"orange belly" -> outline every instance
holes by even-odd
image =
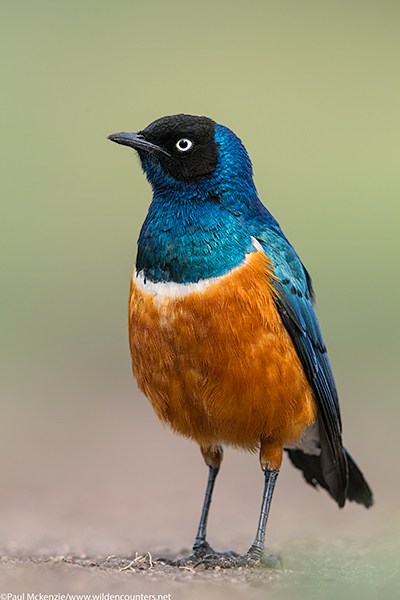
[[[248,255],[243,264],[199,291],[193,291],[177,296],[166,293],[161,296],[143,290],[132,277],[129,307],[129,331],[133,370],[140,388],[148,398],[160,419],[181,434],[193,439],[205,448],[224,443],[255,451],[261,444],[262,462],[275,469],[280,466],[283,445],[298,441],[305,428],[315,420],[316,407],[313,395],[294,347],[277,311],[270,281],[274,277],[271,263],[263,252],[259,250]]]

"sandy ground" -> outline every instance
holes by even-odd
[[[9,408],[0,429],[2,452],[0,471],[2,486],[0,518],[0,593],[72,594],[95,593],[170,595],[171,600],[191,598],[278,598],[327,597],[400,598],[400,536],[397,480],[388,479],[375,463],[372,449],[354,436],[351,449],[374,487],[377,503],[371,511],[352,504],[340,511],[324,492],[317,492],[303,483],[301,475],[286,462],[279,477],[268,527],[268,552],[280,552],[283,562],[275,569],[195,570],[174,568],[155,562],[158,556],[179,556],[189,552],[197,526],[206,482],[207,470],[195,445],[164,430],[152,413],[145,400],[137,396],[133,401],[120,397],[83,405],[78,402]],[[218,550],[234,549],[243,553],[251,542],[256,528],[263,484],[257,457],[228,449],[216,486],[209,522],[209,542]],[[395,473],[396,458],[392,458]]]

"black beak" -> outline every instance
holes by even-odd
[[[140,150],[151,153],[160,152],[170,157],[170,154],[160,147],[146,140],[142,134],[137,132],[129,133],[122,132],[114,134],[108,136],[107,139],[122,145],[130,146],[136,150]]]

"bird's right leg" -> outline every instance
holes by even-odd
[[[195,556],[197,558],[201,558],[207,555],[215,553],[206,540],[206,530],[209,510],[216,477],[219,471],[223,456],[223,450],[221,446],[216,446],[209,448],[201,447],[201,451],[205,461],[209,468],[209,473],[205,497],[204,501],[199,525],[195,541],[193,547],[193,551],[191,556]]]
[[[208,517],[215,480],[219,471],[223,456],[223,450],[220,445],[209,447],[201,447],[201,451],[204,459],[209,468],[209,473],[205,497],[202,510],[199,526],[191,554],[187,557],[175,560],[165,559],[158,559],[173,565],[178,566],[193,565],[203,560],[217,560],[223,558],[231,558],[237,555],[233,552],[220,553],[213,550],[206,540],[206,530]]]

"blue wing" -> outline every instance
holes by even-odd
[[[342,442],[340,411],[335,383],[323,338],[313,304],[313,292],[311,278],[292,247],[281,231],[278,225],[269,224],[268,228],[255,236],[272,262],[278,280],[272,283],[277,293],[276,303],[283,323],[290,335],[316,399],[318,410],[318,418],[319,442],[321,447],[320,462],[323,480],[318,482],[327,489],[340,506],[345,505],[348,483],[348,473],[347,462]]]

